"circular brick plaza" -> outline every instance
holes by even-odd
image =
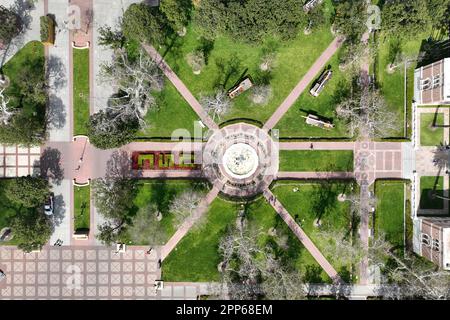
[[[222,192],[230,196],[237,197],[249,197],[257,194],[270,185],[277,173],[278,169],[278,143],[265,131],[255,126],[244,123],[237,123],[214,131],[206,144],[203,153],[203,167],[204,173],[211,183],[223,185]]]

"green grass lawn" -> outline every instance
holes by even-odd
[[[237,215],[237,210],[236,205],[217,198],[211,205],[204,221],[201,225],[191,229],[164,261],[162,271],[162,276],[165,281],[220,281],[220,275],[217,268],[220,261],[220,257],[218,251],[218,246],[221,238],[225,233],[228,226],[235,222]]]
[[[327,83],[324,89],[317,98],[313,96],[308,92],[314,81],[308,85],[308,86],[298,99],[281,119],[275,127],[279,129],[280,137],[285,138],[336,137],[349,137],[345,124],[336,117],[335,112],[335,107],[338,102],[338,98],[345,89],[350,86],[349,72],[339,70],[338,52],[330,59],[329,64],[333,72],[332,77]],[[329,119],[334,124],[335,128],[327,130],[306,124],[305,119],[301,116],[307,116],[308,112]],[[321,74],[319,73],[316,78]]]
[[[82,187],[74,186],[74,219],[75,217],[74,226],[74,231],[82,229],[90,229],[90,186],[84,186]]]
[[[248,207],[249,226],[256,228],[259,232],[258,241],[262,248],[268,246],[273,248],[278,258],[281,259],[284,266],[297,269],[303,275],[306,282],[313,283],[327,283],[331,281],[329,277],[312,256],[306,249],[278,214],[277,214],[264,198],[251,203]],[[272,228],[276,230],[276,236],[270,235],[268,231]]]
[[[421,176],[420,179],[420,203],[419,205],[420,209],[443,209],[444,205],[444,200],[436,198],[434,199],[431,198],[431,192],[436,186],[436,191],[438,195],[443,196],[444,181],[442,176],[437,178],[432,176]]]
[[[237,213],[240,207],[237,203],[228,202],[218,198],[211,205],[204,221],[198,227],[194,227],[181,241],[176,248],[166,259],[163,264],[163,280],[168,281],[220,281],[220,276],[217,267],[221,260],[218,248],[221,237],[226,233],[227,227],[235,224]],[[245,209],[248,219],[248,226],[258,231],[258,243],[262,248],[268,246],[272,247],[278,258],[282,260],[285,266],[298,269],[310,282],[330,282],[329,278],[280,217],[275,212],[265,199],[261,198],[246,205]],[[276,228],[276,237],[269,235],[270,228]]]
[[[280,167],[280,171],[341,171],[345,172],[349,171],[353,171],[353,151],[333,151],[311,150],[281,150],[279,155]]]
[[[443,113],[438,113],[437,115],[433,113],[427,114],[429,113],[420,113],[420,144],[423,146],[436,146],[443,142],[444,138],[444,127],[433,127],[436,126],[444,126],[444,118]]]
[[[186,137],[187,138],[194,137],[195,133],[194,128],[194,123],[200,119],[190,106],[178,92],[174,86],[166,79],[164,87],[161,92],[155,92],[154,95],[158,108],[154,110],[149,110],[145,118],[145,119],[149,127],[140,131],[137,135],[137,137],[144,138],[170,138],[174,130],[181,129],[186,129],[190,136]],[[202,131],[200,127],[199,138],[202,138]],[[176,137],[180,136],[179,133]]]
[[[396,181],[385,181],[381,180],[376,182],[375,189],[377,200],[377,204],[375,214],[375,233],[383,231],[386,236],[386,238],[394,247],[403,247],[404,243],[404,182]]]
[[[172,200],[179,194],[191,188],[195,188],[201,191],[205,191],[205,187],[203,185],[199,185],[196,181],[172,180],[142,180],[138,185],[138,189],[137,194],[133,202],[134,206],[129,215],[133,217],[140,208],[144,208],[152,204],[161,212],[163,219],[159,222],[165,233],[166,237],[165,242],[171,237],[176,230],[174,225],[173,216],[170,212],[169,207]],[[122,240],[128,243],[131,239],[127,229],[124,235],[122,235]],[[135,245],[147,245],[147,243],[132,243]]]
[[[74,135],[86,135],[90,112],[89,107],[89,49],[74,49],[73,52],[73,111]]]
[[[267,39],[263,45],[255,46],[238,42],[226,36],[220,36],[212,43],[203,42],[193,21],[187,28],[187,33],[185,37],[178,37],[168,46],[161,48],[161,52],[169,64],[196,97],[213,93],[217,88],[224,87],[227,91],[239,80],[242,75],[247,74],[251,76],[255,83],[263,83],[270,82],[273,95],[267,105],[263,106],[254,105],[250,100],[248,91],[233,100],[234,105],[230,113],[220,120],[223,121],[234,118],[249,118],[264,122],[274,111],[288,95],[314,62],[333,40],[328,24],[307,37],[301,31],[296,39],[285,42],[275,39]],[[200,75],[195,75],[186,60],[186,55],[198,48],[204,48],[207,52],[207,63]],[[277,56],[272,72],[262,72],[259,67],[263,49],[270,46],[276,48]]]
[[[321,251],[326,244],[321,236],[321,229],[330,229],[342,231],[347,236],[351,236],[356,241],[355,233],[356,225],[351,227],[351,220],[348,202],[339,202],[336,197],[341,193],[346,193],[350,192],[350,185],[346,183],[337,183],[328,181],[323,183],[311,183],[282,181],[276,184],[273,190],[274,193],[288,211],[300,225],[306,233]],[[352,281],[350,275],[351,265],[343,265],[340,260],[325,254],[326,257],[345,281]],[[321,224],[320,228],[314,225],[315,220],[320,218]],[[299,188],[299,192],[294,192],[294,188]]]
[[[404,110],[404,65],[397,67],[393,73],[389,73],[387,68],[391,61],[389,61],[389,54],[390,48],[400,41],[400,46],[403,53],[411,59],[415,59],[418,57],[422,40],[428,38],[429,34],[423,33],[409,40],[397,38],[385,37],[384,34],[380,34],[379,39],[378,53],[375,66],[375,70],[377,81],[388,105],[389,109],[397,114],[399,122],[398,130],[394,136],[403,137],[405,117]],[[413,78],[414,70],[416,66],[416,62],[411,62],[407,69],[407,108],[409,114],[408,123],[411,121],[410,112],[413,93]]]

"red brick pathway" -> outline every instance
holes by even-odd
[[[267,130],[272,129],[295,102],[310,83],[314,80],[316,76],[325,66],[328,61],[341,46],[343,42],[343,39],[339,37],[336,37],[329,46],[321,55],[315,62],[305,75],[296,86],[289,95],[272,115],[269,119],[264,125],[263,128]]]
[[[147,52],[159,65],[162,70],[166,76],[173,84],[184,98],[198,115],[204,124],[211,129],[218,129],[218,125],[214,122],[206,112],[201,105],[185,85],[178,77],[153,46],[147,44],[142,46]]]
[[[336,271],[310,239],[299,225],[295,221],[289,213],[283,206],[270,190],[267,189],[264,191],[264,195],[267,200],[301,242],[319,264],[330,277],[334,281],[332,282],[342,283],[342,280]]]

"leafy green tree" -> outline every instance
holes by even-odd
[[[34,208],[42,206],[50,194],[50,187],[48,182],[44,178],[27,176],[25,177],[20,177],[10,180],[7,185],[5,189],[5,194],[8,198],[10,200],[18,204],[28,208]]]
[[[442,28],[448,28],[450,21],[450,0],[427,0],[427,4],[428,10],[431,20],[432,26],[439,29]]]
[[[130,118],[128,122],[122,119],[115,119],[115,114],[109,110],[105,111],[102,110],[97,113],[90,116],[88,131],[88,135],[91,143],[95,146],[101,149],[109,149],[119,147],[132,141],[139,127],[137,119]]]
[[[388,34],[394,35],[397,37],[405,37],[407,38],[412,37],[428,29],[431,24],[431,20],[428,8],[427,0],[411,0],[407,1],[399,0],[392,0],[385,3],[382,8],[382,29]]]
[[[40,250],[50,239],[53,229],[50,219],[43,213],[42,209],[30,209],[17,215],[14,219],[11,226],[14,236],[14,240],[18,242],[18,247],[24,251],[29,252],[35,250]]]
[[[366,9],[366,0],[345,0],[338,3],[335,9],[336,10],[334,18],[334,27],[336,31],[340,34],[345,36],[348,43],[354,43],[359,42],[363,34],[367,30],[366,23],[367,16]]]
[[[232,0],[228,1],[224,0],[214,0],[210,1],[201,1],[199,7],[196,11],[196,20],[202,31],[205,37],[210,38],[222,33],[225,33],[236,39],[252,43],[259,43],[265,38],[270,35],[278,36],[283,39],[292,39],[297,35],[300,27],[306,24],[306,19],[305,14],[302,9],[303,1],[297,0],[276,0],[272,1],[262,0]]]
[[[45,60],[43,54],[43,49],[41,44],[31,43],[26,46],[33,46],[32,50],[24,49],[24,51],[19,51],[14,58],[7,63],[4,68],[5,74],[9,76],[10,84],[3,93],[9,98],[8,106],[15,111],[8,124],[0,124],[0,142],[11,144],[34,145],[40,144],[44,142],[46,138],[46,128],[47,116],[46,112],[47,96],[47,89],[45,75]]]
[[[0,29],[0,43],[7,44],[16,36],[20,33],[20,19],[16,13],[6,8],[2,5],[0,5],[0,22],[1,20]]]
[[[139,42],[147,42],[153,44],[162,44],[166,35],[171,33],[172,29],[169,24],[165,15],[160,11],[158,7],[151,7],[143,3],[138,4],[133,4],[124,12],[122,23],[123,33],[126,38],[135,40]]]
[[[123,227],[127,224],[131,222],[130,212],[133,207],[133,203],[136,193],[136,182],[135,180],[123,177],[108,177],[98,179],[93,182],[92,187],[95,205],[101,215],[107,219],[106,223],[99,227],[100,234],[99,232],[98,238],[106,244],[110,244],[118,239]]]
[[[192,4],[191,0],[162,0],[160,4],[160,10],[165,14],[173,29],[177,30],[181,30],[188,22],[190,18],[192,8]]]
[[[113,49],[117,49],[122,48],[125,42],[125,39],[121,30],[114,30],[109,26],[103,26],[98,29],[99,35],[99,44],[103,46],[108,46],[112,48]]]

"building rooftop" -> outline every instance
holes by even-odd
[[[414,77],[414,99],[418,105],[429,105],[450,104],[450,58],[446,58],[430,64],[416,69]]]

